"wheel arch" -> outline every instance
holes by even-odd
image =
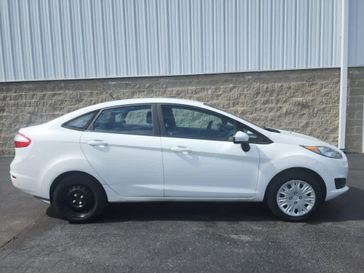
[[[264,193],[264,197],[263,201],[266,202],[267,198],[267,194],[269,191],[270,186],[272,185],[275,180],[285,175],[294,175],[298,173],[299,172],[303,172],[312,176],[313,176],[318,183],[322,190],[323,200],[327,199],[326,198],[327,190],[326,185],[322,177],[316,172],[308,168],[302,167],[292,167],[281,171],[274,176],[269,182],[266,188]]]
[[[52,204],[53,200],[53,195],[54,191],[64,178],[74,175],[78,174],[89,178],[93,180],[95,182],[101,187],[106,198],[108,201],[108,197],[105,190],[104,186],[93,176],[88,173],[81,171],[68,171],[59,175],[55,178],[51,184],[50,190],[49,191],[49,195],[50,199],[49,199]]]

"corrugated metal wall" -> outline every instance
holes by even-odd
[[[349,0],[349,35],[348,56],[349,66],[364,66],[364,0]]]
[[[341,0],[168,0],[0,0],[0,81],[60,79],[152,75],[171,75],[220,72],[293,69],[339,66],[340,7]]]

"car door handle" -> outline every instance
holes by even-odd
[[[102,148],[106,147],[108,144],[108,143],[102,140],[95,139],[97,140],[89,140],[87,143],[91,146],[96,146]]]
[[[190,153],[192,152],[192,150],[186,147],[182,146],[174,146],[176,147],[171,147],[170,150],[174,152]]]

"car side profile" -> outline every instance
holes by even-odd
[[[10,176],[14,186],[54,206],[60,215],[71,222],[87,222],[99,216],[108,202],[169,201],[254,201],[265,202],[273,213],[280,218],[291,221],[302,221],[311,216],[322,202],[332,199],[348,190],[347,182],[348,164],[345,154],[335,147],[315,138],[287,131],[259,127],[245,120],[201,102],[176,99],[154,98],[112,101],[83,108],[43,124],[20,129],[15,138],[15,157],[10,166]]]

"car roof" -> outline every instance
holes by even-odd
[[[202,102],[195,101],[182,99],[168,98],[137,98],[135,99],[131,99],[115,100],[101,103],[85,107],[66,114],[54,120],[50,121],[50,124],[59,124],[76,117],[87,113],[101,109],[120,106],[126,105],[139,104],[165,103],[178,104],[203,107],[205,108],[208,106]]]
[[[134,98],[136,99],[131,99],[115,100],[94,105],[90,106],[91,107],[97,109],[111,107],[121,105],[135,104],[154,103],[169,103],[182,104],[196,106],[201,106],[205,104],[202,102],[184,99],[168,98]]]

